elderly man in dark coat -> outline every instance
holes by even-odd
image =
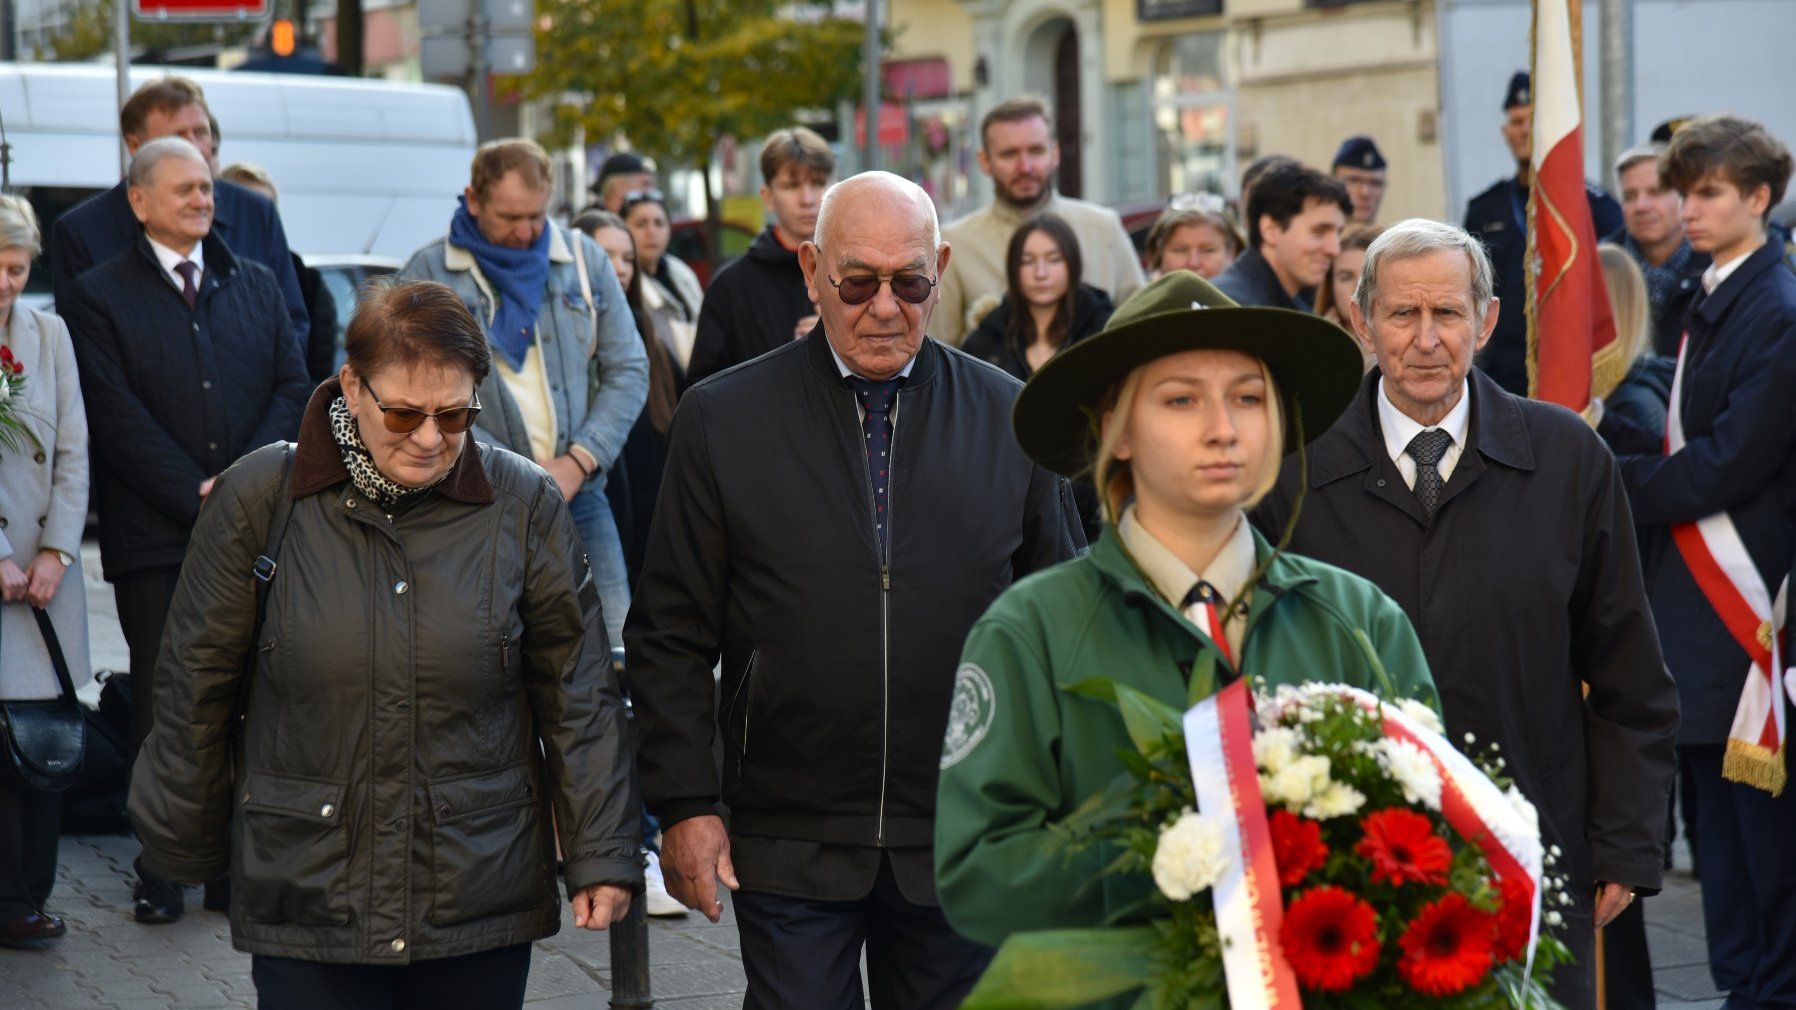
[[[1679,709],[1648,607],[1628,504],[1615,462],[1600,439],[1573,412],[1510,395],[1470,364],[1497,321],[1490,266],[1480,243],[1460,228],[1412,219],[1393,226],[1369,248],[1352,314],[1356,330],[1375,350],[1377,364],[1350,410],[1311,447],[1306,487],[1295,459],[1255,519],[1272,538],[1297,515],[1292,550],[1368,577],[1399,603],[1414,623],[1436,681],[1452,740],[1475,736],[1473,751],[1496,745],[1518,787],[1539,808],[1544,842],[1558,847],[1571,901],[1558,932],[1578,959],[1555,979],[1555,995],[1570,1008],[1592,1007],[1594,930],[1661,883],[1665,822]]]
[[[239,258],[212,229],[213,181],[202,153],[182,138],[167,137],[144,144],[133,157],[127,181],[130,204],[142,227],[135,243],[76,279],[62,310],[72,335],[92,439],[92,465],[104,576],[114,584],[121,626],[130,652],[133,744],[140,744],[150,725],[153,678],[163,627],[194,523],[217,475],[248,450],[295,436],[311,385],[279,285],[266,266]],[[181,891],[170,881],[148,878],[138,891],[137,919],[153,923],[174,921],[184,912]]]
[[[670,893],[716,921],[718,878],[731,888],[748,984],[745,1008],[864,1008],[860,964],[864,944],[873,1008],[913,1010],[959,1006],[990,954],[951,930],[936,895],[932,847],[940,753],[960,651],[972,625],[1010,582],[1073,556],[1084,545],[1066,481],[1027,459],[1004,430],[1021,383],[925,336],[948,252],[926,193],[895,175],[868,172],[832,187],[822,201],[815,241],[803,243],[799,257],[823,322],[802,338],[698,384],[686,393],[672,422],[665,478],[625,636],[634,701],[643,726],[641,760],[643,795],[666,827],[662,864]],[[721,707],[712,673],[721,658]]]

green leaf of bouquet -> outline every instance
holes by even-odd
[[[962,1010],[1069,1010],[1133,991],[1147,983],[1155,963],[1155,938],[1151,927],[1123,929],[1046,930],[1017,933],[1007,939],[971,994],[961,1005]]]
[[[1380,689],[1379,693],[1380,697],[1391,700],[1396,700],[1400,698],[1393,680],[1378,654],[1371,640],[1363,629],[1354,628],[1354,636],[1371,667]]]
[[[1189,680],[1188,706],[1192,706],[1213,695],[1217,688],[1217,652],[1210,649],[1204,649],[1194,663]]]
[[[1099,676],[1086,678],[1065,686],[1061,689],[1066,693],[1102,701],[1113,702],[1117,701],[1117,685],[1113,678]]]
[[[1146,752],[1160,744],[1166,736],[1182,737],[1182,713],[1163,702],[1133,688],[1118,684],[1114,686],[1118,703],[1129,737],[1138,750]]]

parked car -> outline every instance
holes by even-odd
[[[363,284],[370,279],[395,273],[404,265],[401,261],[392,257],[363,254],[306,254],[301,256],[307,265],[319,271],[336,304],[337,312],[337,367],[344,362],[343,338],[357,303],[357,296]]]

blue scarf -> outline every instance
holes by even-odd
[[[534,328],[545,290],[549,269],[549,226],[545,226],[537,241],[529,248],[517,249],[493,244],[484,237],[463,196],[451,222],[449,240],[472,254],[482,273],[498,292],[498,307],[489,332],[489,341],[514,370],[520,369],[534,341]]]

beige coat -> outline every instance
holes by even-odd
[[[79,556],[88,507],[89,473],[87,421],[69,332],[59,316],[21,306],[15,308],[4,340],[24,369],[23,403],[11,404],[15,415],[23,418],[34,437],[13,448],[0,447],[0,558],[9,558],[25,570],[41,549],[59,549],[75,557],[48,609],[77,689],[91,680],[85,591]],[[0,697],[11,699],[53,697],[60,690],[43,639],[26,603],[0,603]]]

